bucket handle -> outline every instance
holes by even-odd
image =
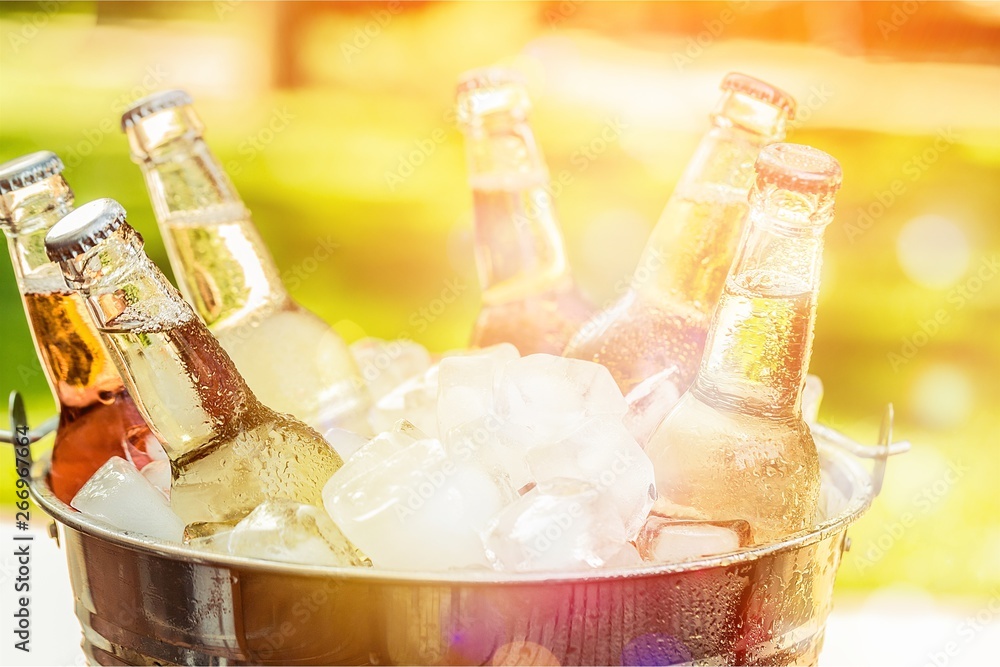
[[[871,472],[872,498],[880,493],[883,484],[888,457],[905,453],[911,449],[911,443],[907,441],[892,442],[892,438],[894,418],[894,410],[893,403],[888,403],[883,413],[877,445],[871,446],[862,444],[831,428],[820,424],[811,424],[810,428],[813,432],[829,442],[860,458],[871,459],[875,463]]]
[[[55,430],[58,424],[59,419],[58,415],[49,418],[33,429],[29,429],[23,399],[17,390],[11,392],[9,399],[9,415],[11,430],[0,429],[0,442],[16,445],[22,444],[31,445]],[[26,432],[25,436],[17,436],[20,431]]]

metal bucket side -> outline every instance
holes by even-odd
[[[818,656],[847,528],[868,506],[872,497],[869,475],[857,461],[836,447],[820,444],[824,484],[838,510],[830,520],[781,542],[729,556],[662,566],[556,575],[542,573],[512,577],[477,572],[403,573],[353,568],[310,567],[203,554],[106,529],[56,500],[44,482],[48,460],[38,460],[32,474],[32,490],[38,504],[64,526],[66,552],[87,656],[97,664],[554,664],[666,664],[681,662],[769,664],[814,663]]]

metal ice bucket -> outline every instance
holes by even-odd
[[[880,487],[886,456],[906,447],[889,445],[890,415],[878,448],[861,446],[828,429],[816,428],[828,520],[781,542],[730,555],[668,565],[589,572],[509,576],[483,571],[420,573],[285,564],[202,553],[105,528],[57,500],[46,483],[47,456],[32,467],[32,492],[36,502],[62,526],[77,614],[83,629],[83,649],[91,664],[113,665],[216,664],[518,664],[523,665],[816,664],[830,608],[836,572],[848,542],[845,531],[869,506]],[[877,459],[872,473],[860,461],[864,457]]]

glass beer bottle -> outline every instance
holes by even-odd
[[[336,425],[366,433],[368,397],[354,361],[345,343],[325,322],[295,302],[286,291],[277,268],[232,183],[203,139],[203,126],[186,92],[172,89],[143,98],[123,114],[122,127],[128,137],[132,158],[141,168],[178,286],[229,354],[253,390],[273,409],[295,415],[322,432]]]
[[[476,262],[482,294],[482,308],[473,330],[472,345],[483,348],[503,342],[514,344],[523,356],[538,352],[560,355],[568,340],[594,310],[577,289],[568,265],[562,238],[549,190],[549,173],[526,118],[531,106],[525,89],[509,70],[489,68],[467,72],[457,87],[457,119],[465,137],[470,182],[474,203],[474,238]]]
[[[801,401],[811,352],[825,228],[832,219],[835,194],[842,180],[838,161],[822,151],[796,144],[777,144],[764,148],[756,162],[757,179],[750,195],[749,223],[712,322],[703,359],[693,384],[653,433],[645,449],[654,464],[658,493],[670,503],[695,508],[712,520],[748,520],[758,542],[772,541],[809,526],[815,518],[820,482],[817,453],[811,433],[803,419]]]
[[[574,336],[565,351],[565,356],[601,363],[609,369],[625,395],[650,378],[675,384],[674,400],[690,385],[698,368],[709,323],[739,241],[747,209],[747,194],[752,184],[754,160],[764,146],[783,139],[787,121],[794,116],[795,101],[790,95],[764,82],[742,74],[729,73],[720,84],[724,94],[710,117],[713,127],[705,134],[668,202],[643,251],[628,290],[612,306],[594,316]]]
[[[113,456],[130,458],[139,468],[149,460],[144,451],[152,435],[125,389],[121,379],[79,297],[67,288],[58,267],[45,254],[44,236],[53,225],[73,208],[73,193],[62,175],[63,164],[55,154],[44,151],[27,155],[0,165],[0,225],[6,235],[14,272],[38,357],[59,409],[59,422],[52,451],[49,481],[52,490],[60,500],[68,504],[95,471]]]
[[[60,264],[66,284],[81,293],[106,346],[142,415],[163,444],[172,466],[171,507],[186,522],[224,522],[240,519],[265,500],[284,499],[321,506],[321,488],[343,461],[319,433],[290,415],[278,413],[261,403],[244,381],[230,357],[192,309],[145,254],[141,236],[126,223],[124,210],[115,200],[103,199],[85,204],[59,222],[44,239],[49,257]]]

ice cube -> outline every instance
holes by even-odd
[[[422,439],[411,443],[375,465],[355,461],[365,448],[332,477],[323,490],[324,504],[329,514],[343,531],[378,567],[413,570],[439,570],[487,563],[479,534],[487,524],[515,495],[507,483],[473,461],[466,462],[450,460],[442,443],[432,439]]]
[[[802,411],[804,421],[809,424],[817,424],[819,411],[824,392],[822,381],[817,375],[807,374],[804,388],[802,396]]]
[[[733,552],[752,543],[751,526],[744,520],[724,521],[674,520],[652,514],[643,527],[635,541],[640,554],[645,561],[659,563],[668,563]]]
[[[345,461],[363,446],[369,439],[364,436],[349,430],[337,427],[333,427],[324,432],[323,437],[341,457]]]
[[[621,417],[627,412],[627,406],[619,388],[606,368],[596,363],[544,354],[534,354],[510,362],[501,370],[496,387],[495,410],[498,417],[523,429],[526,446],[532,446],[563,440],[587,418],[604,415]]]
[[[517,428],[505,423],[495,416],[490,414],[452,429],[443,437],[448,454],[456,460],[466,462],[475,461],[493,474],[507,479],[513,489],[518,490],[533,481],[526,460],[527,448],[524,444],[524,437]]]
[[[628,409],[623,421],[640,446],[644,447],[655,429],[677,402],[681,393],[675,383],[676,369],[672,367],[648,378],[633,388],[625,398]]]
[[[410,441],[414,441],[428,439],[432,439],[429,435],[418,428],[411,422],[405,419],[401,419],[394,424],[390,432],[396,434],[408,437]]]
[[[610,504],[618,513],[625,527],[627,539],[631,539],[643,525],[656,497],[654,472],[652,463],[618,417],[598,417],[587,421],[561,441],[535,447],[527,452],[526,461],[533,480],[538,483],[557,478],[570,478],[592,483],[604,502]]]
[[[662,496],[657,496],[650,514],[655,514],[665,518],[676,519],[707,520],[708,516],[703,512],[692,507],[675,503]]]
[[[170,541],[181,541],[185,523],[171,509],[164,495],[149,482],[131,463],[120,457],[112,457],[92,476],[71,501],[71,506],[88,516],[101,520],[118,529]]]
[[[849,500],[833,478],[833,474],[826,470],[820,469],[820,490],[814,522],[819,523],[834,518],[846,509]]]
[[[344,464],[338,472],[343,481],[367,474],[382,465],[390,458],[410,445],[420,439],[426,439],[426,435],[421,432],[410,423],[405,420],[401,420],[393,426],[392,430],[381,433],[373,438],[356,451]]]
[[[378,433],[390,430],[398,420],[405,419],[413,423],[418,429],[436,438],[439,432],[437,423],[438,365],[434,365],[422,374],[407,380],[377,401],[369,413],[369,420],[374,431]]]
[[[230,530],[191,540],[189,546],[235,555],[274,561],[320,565],[347,566],[370,566],[371,562],[348,540],[328,516],[319,508],[286,500],[273,500],[262,503]]]
[[[145,465],[140,471],[143,476],[169,500],[170,496],[171,472],[169,460],[155,460]]]
[[[625,543],[617,553],[606,561],[604,567],[633,567],[643,565],[643,560],[635,545],[631,543]]]
[[[499,371],[509,362],[519,358],[517,348],[510,344],[504,343],[463,354],[446,357],[439,364],[439,390],[437,412],[440,433],[445,434],[453,429],[481,419],[493,412],[495,379]]]
[[[595,568],[616,562],[627,542],[624,527],[618,513],[603,500],[595,487],[587,482],[569,479],[553,479],[541,483],[506,508],[493,520],[482,536],[489,559],[497,570],[516,571],[548,570],[559,571]]]
[[[133,427],[126,435],[123,441],[125,456],[137,469],[141,470],[152,461],[168,459],[166,453],[158,439],[147,429],[143,427]]]
[[[376,338],[364,338],[351,345],[350,349],[357,363],[361,376],[367,384],[369,392],[375,401],[389,393],[405,381],[423,373],[431,366],[431,357],[427,350],[421,345],[413,341],[402,339],[387,341]]]

